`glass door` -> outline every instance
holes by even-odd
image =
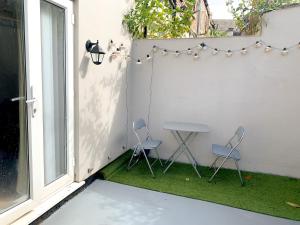
[[[8,1],[6,0],[0,0],[0,91],[0,214],[17,205],[25,201],[29,198],[29,163],[27,139],[27,122],[26,91],[25,42],[24,9],[23,0]]]
[[[74,111],[73,102],[73,48],[72,1],[68,0],[0,0],[0,224],[8,224],[28,212],[58,191],[74,181],[74,156],[73,141]]]

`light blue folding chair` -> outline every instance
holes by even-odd
[[[238,147],[242,141],[245,135],[245,130],[244,128],[240,126],[237,130],[234,135],[228,142],[225,146],[214,144],[212,146],[212,151],[216,158],[212,164],[211,164],[210,168],[214,168],[215,172],[209,180],[209,182],[211,182],[227,160],[230,159],[234,160],[239,176],[242,185],[244,184],[240,169],[239,170],[239,165],[238,163],[241,158],[240,153]],[[223,158],[223,160],[219,167],[216,168],[216,165],[217,161],[221,158]]]
[[[157,140],[153,140],[150,135],[149,130],[144,120],[145,119],[139,119],[133,122],[133,130],[138,140],[138,142],[134,147],[132,155],[127,167],[128,170],[138,163],[139,159],[142,154],[144,156],[151,173],[153,177],[155,176],[152,167],[158,160],[160,162],[161,166],[163,166],[158,153],[158,149],[162,142],[163,141]],[[151,165],[147,156],[152,150],[154,151],[157,157]],[[136,157],[136,160],[133,159]]]

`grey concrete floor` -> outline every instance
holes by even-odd
[[[300,225],[300,222],[292,221],[250,212],[216,204],[152,191],[114,183],[106,181],[97,180],[85,190],[73,198],[41,224],[46,225],[186,225],[184,224],[193,225],[290,225]]]

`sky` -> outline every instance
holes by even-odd
[[[208,0],[208,2],[212,16],[213,19],[232,19],[232,15],[228,11],[228,7],[226,5],[226,0]],[[234,2],[238,2],[238,0],[234,0]]]

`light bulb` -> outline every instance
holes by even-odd
[[[181,53],[177,50],[176,52],[175,50],[175,56],[179,56],[180,54]]]
[[[122,42],[119,47],[120,50],[124,50],[125,48],[124,44]]]
[[[163,55],[167,55],[168,51],[165,49],[161,51],[162,56]]]
[[[192,54],[192,52],[191,48],[188,48],[187,50],[187,54],[190,55]]]
[[[267,46],[265,49],[266,54],[267,53],[271,51],[272,51],[272,47],[271,46]]]
[[[246,48],[242,48],[241,53],[241,54],[246,55],[248,52]]]
[[[158,49],[156,45],[154,45],[153,48],[153,52],[157,52]]]
[[[197,52],[196,54],[195,52],[194,57],[195,60],[199,58],[199,54]]]
[[[136,63],[136,64],[141,65],[142,63],[142,62],[139,58]]]
[[[281,55],[285,56],[288,55],[289,52],[287,48],[283,48],[281,52]]]
[[[203,48],[202,43],[201,43],[197,45],[197,48],[200,50],[204,49]]]
[[[108,46],[108,50],[110,50],[114,45],[114,43],[112,39],[110,40],[109,41]]]
[[[148,53],[146,57],[148,61],[149,60],[152,59],[151,55],[149,54]]]
[[[229,49],[226,53],[226,54],[227,57],[231,57],[233,54],[234,53],[230,50]]]
[[[215,49],[213,49],[212,53],[213,55],[217,55],[219,51],[216,47]]]
[[[260,41],[256,41],[255,47],[256,46],[258,48],[259,48],[263,45],[262,44]]]
[[[203,50],[206,50],[207,49],[207,45],[203,42],[201,44]]]

